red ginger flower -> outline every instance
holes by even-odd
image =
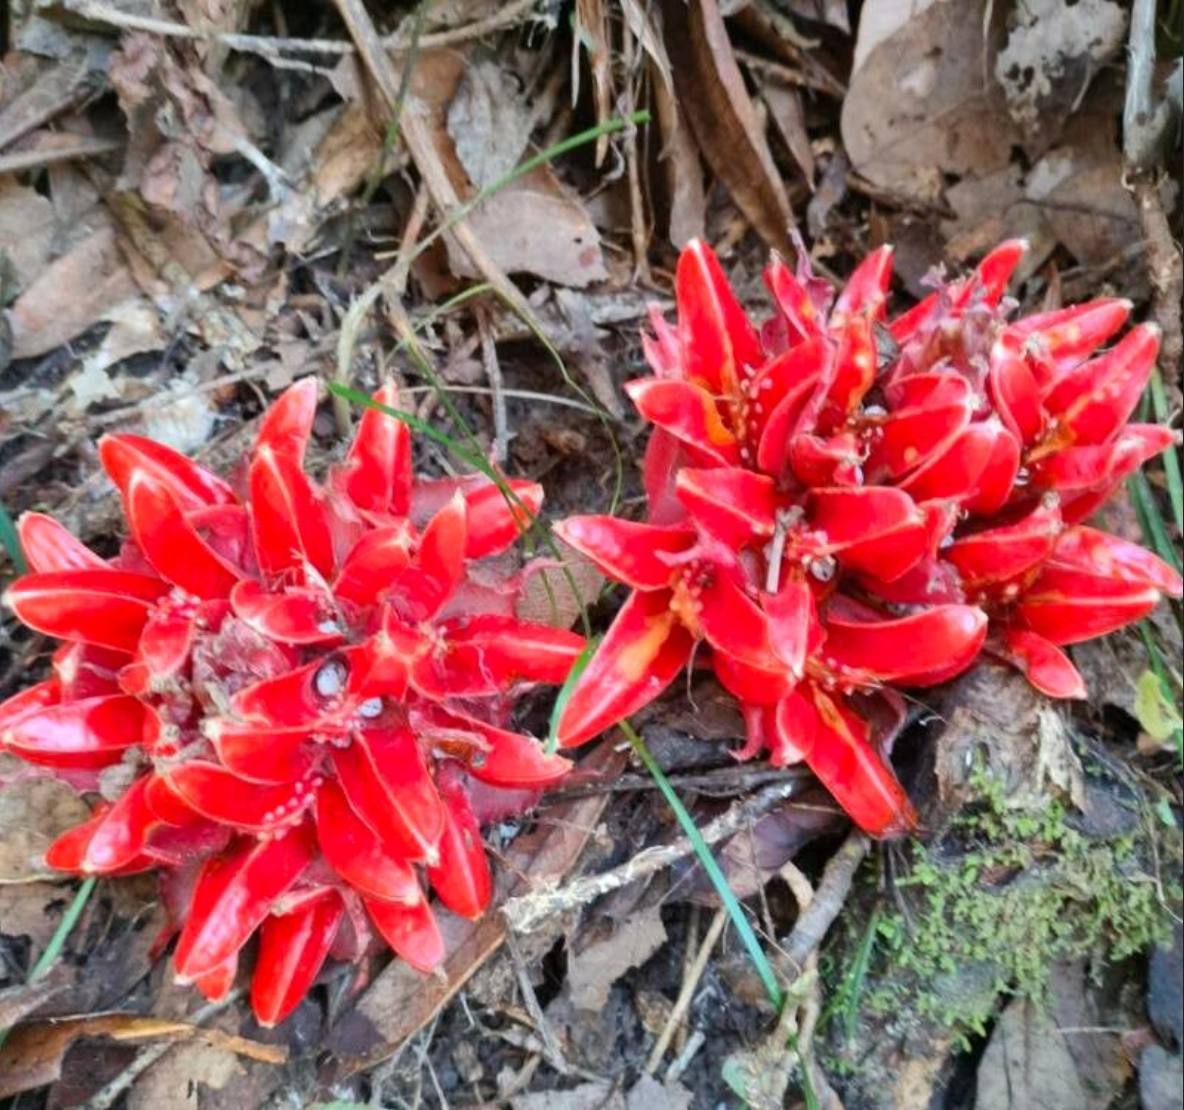
[[[633,524],[607,517],[575,517],[558,526],[564,539],[633,591],[570,697],[557,729],[564,745],[579,744],[655,698],[702,647],[723,684],[739,698],[750,730],[741,758],[769,748],[776,763],[805,759],[860,826],[877,835],[902,831],[914,821],[907,799],[873,741],[866,695],[897,702],[893,687],[932,685],[965,670],[985,646],[1021,665],[1038,688],[1058,696],[1082,694],[1080,677],[1058,646],[1099,635],[1146,614],[1164,593],[1181,594],[1180,576],[1148,552],[1078,523],[1146,459],[1172,444],[1172,432],[1154,425],[1125,425],[1153,367],[1159,337],[1152,326],[1139,326],[1101,356],[1089,357],[1124,325],[1130,303],[1107,299],[1009,322],[1003,296],[1024,244],[1004,243],[969,277],[947,285],[885,327],[891,249],[879,249],[859,266],[837,301],[829,285],[774,259],[764,274],[778,313],[758,331],[739,307],[711,250],[696,241],[678,262],[676,330],[655,313],[645,352],[655,374],[625,387],[644,417],[655,425],[644,468],[651,523]]]
[[[246,496],[168,447],[127,434],[100,443],[100,458],[123,497],[131,538],[115,560],[102,560],[48,517],[26,513],[18,527],[33,572],[14,583],[5,599],[25,625],[66,642],[54,655],[54,676],[0,704],[0,747],[105,798],[89,821],[58,838],[47,855],[50,865],[78,874],[122,874],[160,868],[180,932],[175,955],[176,974],[214,998],[230,990],[242,948],[259,931],[251,1000],[261,1022],[278,1023],[296,1007],[329,954],[354,959],[369,947],[374,930],[410,964],[428,971],[442,960],[442,941],[417,869],[420,865],[441,903],[463,916],[480,916],[490,898],[490,875],[478,824],[529,807],[540,788],[564,776],[569,764],[507,726],[514,694],[529,683],[561,683],[582,648],[581,637],[514,616],[521,580],[494,558],[513,546],[524,514],[542,504],[541,486],[510,480],[515,507],[484,477],[414,482],[407,426],[375,409],[366,411],[346,459],[320,489],[301,468],[316,409],[317,384],[310,378],[290,388],[264,417],[245,478]],[[394,407],[398,394],[386,386],[375,400]]]

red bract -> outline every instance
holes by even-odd
[[[531,683],[561,683],[583,647],[581,637],[514,616],[522,579],[499,560],[543,498],[539,485],[510,480],[510,500],[486,477],[414,482],[407,426],[375,409],[366,411],[348,454],[322,488],[305,475],[302,463],[316,411],[317,383],[310,378],[288,389],[265,416],[239,492],[162,444],[127,434],[101,441],[100,458],[123,498],[131,537],[115,560],[100,559],[48,517],[26,513],[18,527],[32,571],[12,585],[5,600],[24,624],[65,641],[53,657],[53,676],[0,705],[0,746],[103,798],[89,821],[63,835],[47,853],[50,865],[79,874],[120,874],[161,868],[180,932],[175,955],[176,974],[214,998],[230,990],[243,946],[259,932],[251,999],[260,1021],[275,1024],[294,1010],[329,954],[354,959],[369,947],[374,931],[416,968],[433,969],[444,954],[423,878],[446,907],[470,918],[484,912],[492,885],[478,824],[487,814],[511,812],[565,774],[569,763],[508,726],[514,695]],[[397,406],[397,393],[387,386],[375,400]]]
[[[563,538],[633,590],[566,704],[557,730],[564,745],[577,745],[650,702],[693,660],[706,661],[742,705],[750,733],[741,758],[767,749],[778,764],[804,759],[862,828],[879,835],[907,830],[914,818],[871,726],[886,702],[899,719],[898,687],[928,686],[967,669],[984,647],[1022,667],[1038,688],[1055,696],[1082,696],[1083,683],[1061,646],[1102,634],[1146,614],[1164,593],[1180,596],[1181,578],[1155,555],[1080,524],[1133,470],[1174,441],[1167,428],[1126,424],[1154,365],[1159,336],[1151,325],[1136,326],[1107,351],[1095,354],[1126,323],[1130,303],[1110,299],[1011,321],[1003,293],[1025,245],[1005,242],[972,275],[944,285],[903,316],[885,324],[892,251],[879,249],[858,267],[843,292],[775,258],[764,275],[777,312],[758,329],[740,308],[711,250],[696,241],[678,261],[676,329],[655,313],[645,347],[654,374],[625,387],[642,415],[654,425],[644,468],[650,520],[641,525],[606,517],[574,517],[558,526]]]

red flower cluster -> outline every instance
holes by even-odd
[[[777,313],[758,331],[739,306],[712,251],[698,241],[685,249],[677,270],[677,329],[655,314],[645,350],[654,374],[626,386],[637,408],[654,427],[646,458],[647,524],[600,516],[572,517],[558,527],[563,538],[632,591],[566,704],[557,730],[564,746],[577,745],[653,700],[694,659],[706,660],[743,707],[749,735],[741,759],[767,749],[778,765],[804,760],[861,827],[879,836],[907,831],[915,817],[876,740],[873,721],[900,719],[899,687],[931,686],[964,671],[984,649],[1021,667],[1035,686],[1056,697],[1083,697],[1084,683],[1061,647],[1111,631],[1150,612],[1162,593],[1181,595],[1181,577],[1148,551],[1080,523],[1135,469],[1174,440],[1163,426],[1126,424],[1154,365],[1159,337],[1152,325],[1138,325],[1104,353],[1095,354],[1125,324],[1131,305],[1113,298],[1011,321],[1002,296],[1025,245],[1003,243],[968,277],[943,286],[903,316],[884,324],[892,252],[881,248],[859,266],[837,300],[830,285],[775,258],[764,273]]]
[[[294,1010],[328,955],[354,960],[380,936],[411,965],[430,970],[444,954],[419,867],[444,906],[467,917],[481,914],[490,897],[490,875],[478,825],[523,810],[569,766],[508,726],[513,697],[527,683],[561,683],[583,647],[581,637],[514,616],[522,579],[491,558],[513,546],[524,511],[538,510],[543,490],[532,482],[510,481],[515,508],[492,481],[479,477],[414,482],[407,427],[377,410],[366,411],[346,459],[319,489],[301,467],[316,410],[317,384],[310,378],[290,388],[265,416],[239,491],[165,446],[128,434],[101,441],[102,462],[122,495],[131,536],[116,559],[102,560],[47,517],[28,513],[19,526],[32,573],[14,583],[5,599],[25,625],[65,641],[53,656],[53,676],[0,704],[0,747],[104,798],[89,821],[63,835],[47,853],[50,865],[78,874],[121,874],[161,868],[179,932],[176,973],[214,999],[231,988],[242,948],[259,931],[251,1001],[261,1022],[275,1023]],[[375,399],[394,407],[398,395],[388,386]]]

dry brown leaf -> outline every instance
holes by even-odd
[[[1083,266],[1098,265],[1108,262],[1141,236],[1141,225],[1135,202],[1123,183],[1123,162],[1114,142],[1090,142],[1058,147],[1051,151],[1034,166],[1027,177],[1025,192],[1029,202],[1040,209],[1054,235]]]
[[[51,263],[17,300],[10,313],[15,358],[28,358],[44,354],[81,335],[112,308],[135,294],[135,284],[117,246],[115,233],[109,222],[103,221],[65,255]]]
[[[579,199],[562,185],[549,167],[539,167],[485,201],[467,220],[499,267],[510,273],[527,273],[561,285],[581,288],[608,277],[600,245],[600,235]],[[479,275],[466,254],[448,244],[451,269],[458,277],[475,278]]]
[[[662,137],[661,164],[663,168],[669,209],[668,234],[671,244],[680,251],[692,238],[701,238],[705,235],[706,195],[698,150],[685,119],[679,112],[673,89],[662,82],[654,81],[654,95],[657,118]]]
[[[81,823],[89,817],[90,809],[73,788],[52,778],[19,778],[0,790],[0,883],[27,883],[57,875],[44,864],[44,854],[53,840],[65,830]]]
[[[79,1037],[105,1037],[123,1043],[140,1043],[162,1039],[175,1040],[194,1040],[216,1051],[276,1065],[286,1061],[288,1051],[280,1046],[268,1045],[183,1022],[167,1019],[121,1014],[107,1014],[33,1023],[14,1030],[0,1049],[0,1098],[50,1084],[59,1077],[65,1053]]]
[[[1017,999],[1006,1008],[996,1025],[978,1067],[976,1107],[980,1110],[1083,1110],[1087,1105],[1087,1099],[1065,1036],[1036,1003]]]
[[[861,14],[852,75],[841,115],[842,138],[855,171],[876,184],[919,199],[933,199],[940,195],[946,174],[986,174],[1006,166],[1020,137],[989,67],[999,32],[991,28],[984,43],[984,16],[989,0],[919,0],[913,4],[891,0],[867,0]]]
[[[60,993],[68,986],[69,974],[63,975],[60,965],[49,974],[33,982],[19,984],[0,991],[0,1029],[7,1029],[15,1025]]]
[[[769,246],[790,253],[789,229],[794,220],[788,199],[734,55],[716,0],[664,0],[662,8],[680,108],[685,111],[703,156],[745,216]]]
[[[633,913],[627,920],[615,924],[608,936],[597,938],[584,946],[568,947],[567,986],[573,1006],[578,1010],[598,1010],[606,1004],[612,985],[630,969],[640,966],[665,943],[667,936],[658,904]]]
[[[429,980],[400,960],[393,961],[362,996],[354,1010],[335,1023],[328,1045],[349,1075],[365,1069],[385,1058],[434,1017],[505,940],[505,923],[495,908],[477,921],[468,921],[442,911],[436,911],[448,954],[438,974]],[[538,829],[517,840],[504,854],[505,864],[498,870],[492,907],[534,888],[555,884],[574,866],[610,798],[607,793],[546,806],[537,812]],[[618,774],[627,760],[610,739],[595,746],[579,767],[608,776]]]
[[[0,937],[27,937],[37,951],[42,950],[54,934],[60,921],[60,913],[52,914],[46,911],[53,904],[63,909],[71,897],[70,888],[54,882],[40,881],[36,882],[0,885]]]
[[[12,178],[0,179],[0,254],[7,256],[13,268],[16,280],[16,291],[26,288],[39,276],[48,262],[53,246],[56,230],[56,223],[53,205],[50,200],[33,189],[19,184]]]
[[[762,87],[761,94],[769,109],[773,122],[809,186],[813,191],[816,171],[814,156],[809,136],[806,130],[805,118],[800,89],[770,81]]]
[[[1008,39],[995,60],[994,73],[1005,94],[1010,114],[1030,141],[1055,138],[1064,120],[1079,103],[1093,76],[1117,54],[1126,39],[1127,16],[1121,5],[1111,0],[1079,0],[1071,4],[1061,0],[1026,0],[1012,9]]]
[[[575,25],[573,29],[572,94],[573,102],[578,97],[579,83],[579,51],[582,46],[587,50],[592,77],[593,93],[597,126],[604,125],[609,119],[613,95],[611,53],[604,0],[576,0]],[[600,167],[608,150],[608,134],[603,134],[598,139],[595,152],[595,164]]]

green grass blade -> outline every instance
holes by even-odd
[[[590,639],[574,662],[564,683],[557,694],[550,718],[548,737],[545,749],[549,755],[557,751],[559,745],[557,732],[558,724],[575,687],[599,645],[601,637],[597,636]]]
[[[1179,554],[1170,540],[1163,520],[1159,513],[1150,484],[1145,474],[1138,472],[1128,480],[1128,486],[1147,545],[1166,562],[1180,572],[1184,567]]]
[[[28,573],[28,567],[15,525],[10,515],[4,505],[0,502],[0,542],[8,552],[11,561],[18,574],[23,575]]]
[[[724,905],[772,1004],[780,1011],[783,1001],[783,993],[772,968],[736,896],[693,820],[643,739],[628,721],[621,721],[619,726],[667,802],[691,844],[700,863]]]
[[[1179,453],[1175,446],[1171,446],[1161,454],[1174,520],[1178,531],[1184,536],[1184,479],[1182,479]],[[1167,425],[1170,416],[1167,397],[1160,371],[1157,367],[1152,374],[1149,385],[1152,408],[1157,422]]]

